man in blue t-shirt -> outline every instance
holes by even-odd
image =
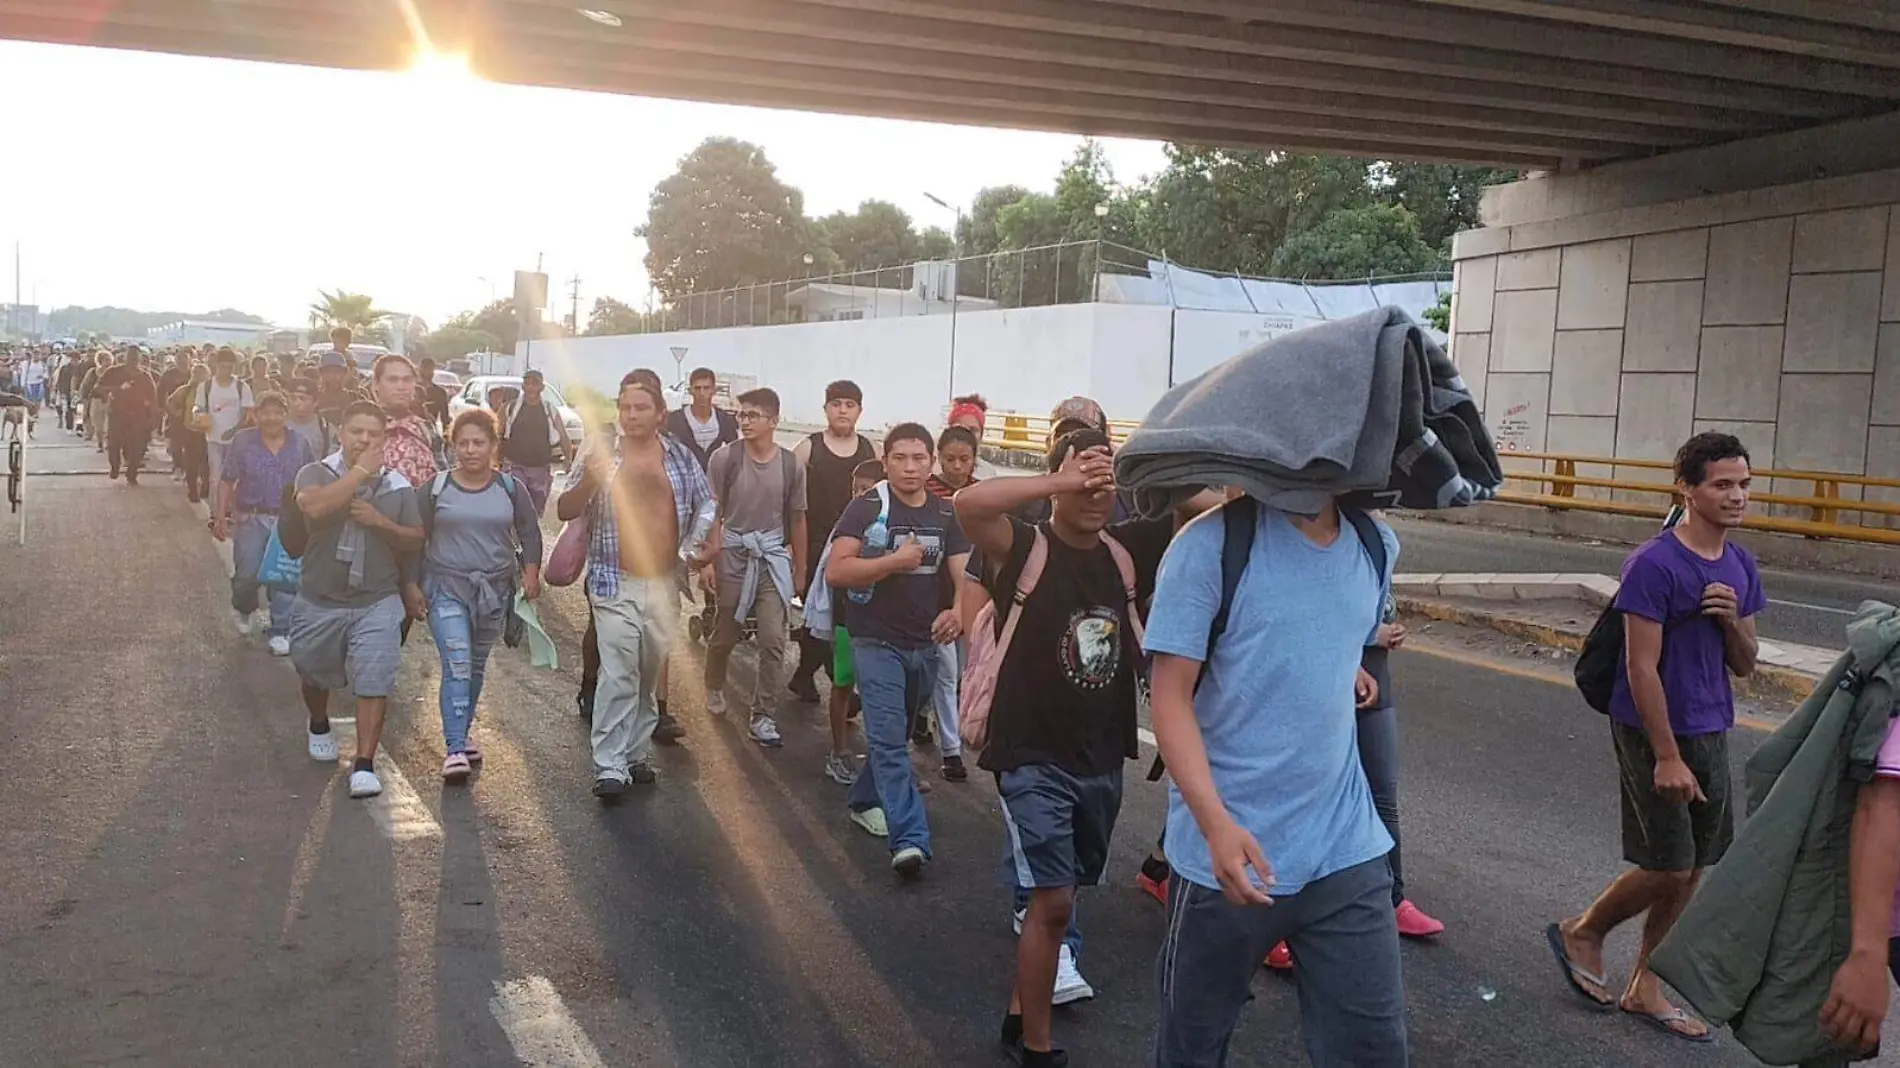
[[[1368,705],[1377,695],[1360,667],[1362,648],[1374,640],[1398,545],[1390,529],[1378,524],[1389,564],[1384,575],[1336,507],[1309,518],[1260,506],[1252,550],[1231,604],[1228,627],[1210,652],[1210,628],[1222,601],[1223,518],[1211,511],[1184,527],[1163,558],[1144,645],[1150,654],[1153,731],[1172,777],[1165,846],[1172,869],[1169,933],[1161,952],[1161,1009],[1152,1063],[1166,1068],[1221,1064],[1258,964],[1278,941],[1287,941],[1297,962],[1305,1046],[1314,1064],[1398,1068],[1407,1062],[1398,937],[1386,856],[1393,844],[1375,810],[1355,741],[1355,702]]]
[[[930,859],[930,837],[926,813],[912,773],[908,749],[909,724],[934,691],[939,643],[955,641],[962,633],[956,604],[970,548],[950,501],[932,495],[925,486],[934,462],[935,440],[921,424],[904,423],[890,429],[883,444],[887,484],[850,502],[838,521],[825,574],[830,587],[849,592],[849,629],[868,751],[866,764],[846,797],[852,820],[869,833],[888,839],[893,869],[908,879],[919,874]]]
[[[1571,988],[1605,1010],[1613,1003],[1603,971],[1602,943],[1616,926],[1647,912],[1639,957],[1618,1006],[1670,1035],[1699,1043],[1711,1040],[1708,1026],[1668,1002],[1647,963],[1651,952],[1672,927],[1705,869],[1717,863],[1731,843],[1734,830],[1727,737],[1736,717],[1730,676],[1747,677],[1755,668],[1757,649],[1754,616],[1767,604],[1753,555],[1727,539],[1746,514],[1751,480],[1749,454],[1735,436],[1713,432],[1695,435],[1682,446],[1675,459],[1676,487],[1685,505],[1682,522],[1651,539],[1627,558],[1614,604],[1624,617],[1625,651],[1608,710],[1621,787],[1624,859],[1635,867],[1619,876],[1582,915],[1550,926],[1546,933]]]

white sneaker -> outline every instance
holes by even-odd
[[[888,827],[885,814],[881,807],[862,810],[849,810],[849,819],[867,833],[880,838],[888,838]]]
[[[324,734],[308,733],[308,753],[313,760],[326,763],[335,763],[338,759],[339,751],[333,730]]]
[[[287,636],[271,636],[268,641],[269,650],[273,656],[282,657],[288,656],[290,651],[290,644]]]
[[[782,745],[782,738],[774,720],[771,716],[760,713],[753,716],[751,721],[750,734],[754,741],[765,747],[774,748]]]
[[[916,847],[904,847],[892,855],[891,866],[893,871],[905,877],[914,877],[921,873],[928,862],[922,850]]]
[[[249,636],[252,631],[252,623],[250,614],[233,609],[231,613],[231,619],[234,627],[240,636]]]
[[[1069,946],[1065,943],[1060,949],[1056,978],[1051,1001],[1053,1005],[1064,1005],[1093,998],[1095,993],[1092,987],[1080,974]]]
[[[1013,929],[1015,934],[1019,936],[1022,934],[1024,923],[1026,919],[1026,909],[1013,910]]]
[[[349,778],[349,796],[354,799],[363,799],[378,796],[382,791],[382,784],[373,771],[365,770],[353,771]]]
[[[727,714],[728,706],[723,692],[716,690],[707,693],[707,707],[709,712],[714,715],[723,717]]]

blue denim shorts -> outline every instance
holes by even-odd
[[[1028,888],[1046,888],[1099,885],[1105,874],[1111,837],[1121,807],[1123,783],[1121,769],[1099,776],[1078,776],[1052,764],[1037,763],[995,773],[1009,840],[1007,884]]]

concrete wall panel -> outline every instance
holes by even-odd
[[[1520,372],[1548,372],[1551,368],[1557,313],[1558,291],[1554,289],[1500,291],[1495,298],[1491,367],[1493,371]]]
[[[1784,343],[1782,327],[1714,327],[1703,330],[1696,401],[1696,418],[1706,420],[1776,420]]]
[[[1793,218],[1776,218],[1711,228],[1703,325],[1759,325],[1784,323],[1785,319],[1792,246]]]
[[[1890,479],[1900,479],[1900,426],[1871,427],[1868,444],[1867,475]],[[1869,487],[1864,499],[1900,505],[1900,488]],[[1862,517],[1865,525],[1900,529],[1900,516],[1889,516],[1880,521],[1871,516]]]
[[[1873,390],[1871,422],[1877,425],[1900,425],[1900,325],[1888,325],[1881,328]]]
[[[1498,262],[1497,257],[1484,257],[1456,263],[1454,267],[1454,297],[1450,330],[1455,333],[1485,333],[1492,329],[1493,304]]]
[[[1889,208],[1875,207],[1798,215],[1795,223],[1792,262],[1793,273],[1880,271],[1884,263],[1889,222]]]
[[[1558,327],[1562,329],[1598,329],[1623,327],[1629,286],[1631,242],[1624,240],[1570,246],[1562,250]]]
[[[1892,211],[1888,229],[1884,275],[1884,286],[1881,313],[1882,322],[1900,321],[1900,211]]]
[[[1863,472],[1868,442],[1868,407],[1873,375],[1841,374],[1786,374],[1782,376],[1777,439],[1777,462],[1780,467],[1797,470]]]
[[[1872,372],[1878,332],[1882,277],[1878,272],[1793,276],[1789,288],[1784,369],[1790,372],[1838,371],[1843,372]]]
[[[1556,334],[1549,410],[1552,415],[1585,416],[1615,416],[1617,412],[1623,356],[1624,332],[1619,330],[1587,330],[1583,331],[1560,331]]]
[[[1492,372],[1487,381],[1486,420],[1501,455],[1525,451],[1544,451],[1547,441],[1549,374],[1503,373]]]
[[[1556,288],[1559,282],[1561,250],[1554,248],[1502,254],[1498,259],[1496,274],[1496,287],[1497,291],[1548,288]]]
[[[1709,230],[1702,228],[1636,237],[1633,241],[1630,276],[1631,282],[1641,282],[1698,279],[1706,277],[1709,237]]]
[[[1701,328],[1704,283],[1700,281],[1670,281],[1630,285],[1624,371],[1695,371]]]
[[[1617,438],[1617,456],[1622,458],[1671,459],[1683,441],[1692,433],[1696,376],[1692,374],[1662,373],[1639,373],[1622,375]]]
[[[1454,335],[1451,353],[1455,365],[1481,411],[1485,404],[1485,390],[1489,366],[1491,335],[1487,333]]]

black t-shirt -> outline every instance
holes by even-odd
[[[333,392],[320,389],[316,397],[316,409],[319,415],[333,426],[340,426],[343,421],[343,414],[350,404],[365,399],[362,394],[346,387]]]
[[[853,639],[872,639],[905,649],[925,648],[934,644],[931,631],[936,615],[950,606],[953,594],[951,560],[971,550],[950,502],[925,492],[923,503],[915,508],[900,501],[892,491],[887,522],[889,533],[887,548],[882,553],[865,544],[859,556],[874,559],[914,534],[926,552],[923,564],[914,571],[889,576],[874,586],[869,604],[851,603],[848,608],[849,630]],[[861,540],[880,513],[880,498],[874,490],[849,502],[837,524],[837,535]]]
[[[1050,763],[1082,777],[1106,774],[1139,755],[1136,716],[1139,649],[1127,616],[1126,594],[1118,567],[1106,544],[1082,551],[1058,539],[1043,525],[1049,556],[1041,577],[1025,604],[1009,650],[1000,670],[989,722],[989,739],[978,766],[995,773],[1037,763]],[[1128,550],[1134,565],[1140,602],[1152,596],[1156,570],[1174,531],[1171,520],[1126,520],[1105,530]],[[1033,542],[1032,526],[1012,517],[1014,536],[1009,556],[985,582],[997,607],[999,633],[1013,602],[1016,584]]]
[[[438,424],[445,429],[450,425],[449,409],[450,399],[445,388],[436,383],[429,383],[422,388],[419,396],[426,418],[430,421]]]
[[[524,398],[519,403],[511,430],[504,427],[503,457],[518,464],[535,467],[551,465],[557,451],[551,442],[552,429],[550,412],[544,401]]]

